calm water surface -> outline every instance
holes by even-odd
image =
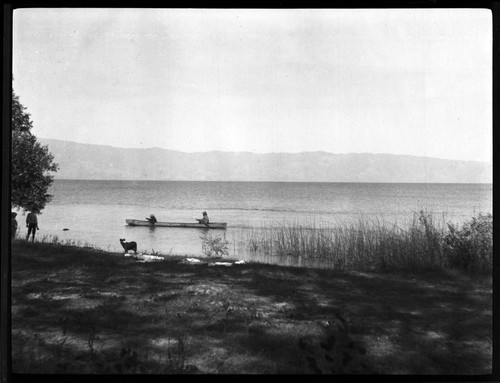
[[[143,219],[153,213],[159,221],[182,222],[194,222],[206,209],[212,222],[227,222],[228,230],[210,230],[211,234],[224,236],[230,243],[230,256],[244,259],[248,256],[241,241],[250,230],[275,224],[290,223],[306,226],[334,225],[360,218],[374,219],[403,224],[410,219],[414,211],[425,209],[451,222],[462,222],[479,213],[492,212],[492,184],[387,184],[365,183],[289,183],[146,181],[107,181],[55,180],[49,191],[54,197],[39,217],[38,239],[48,236],[55,237],[62,241],[70,240],[112,251],[122,251],[118,238],[138,242],[138,252],[198,256],[203,256],[201,235],[206,231],[199,229],[132,227],[126,225],[125,218]],[[21,224],[21,236],[27,235],[25,225]],[[26,218],[21,213],[18,217],[18,222],[23,223]]]

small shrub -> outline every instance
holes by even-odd
[[[205,255],[210,257],[211,256],[221,256],[229,254],[229,242],[222,236],[213,236],[209,234],[204,234],[206,235],[201,236],[202,242],[202,249]]]
[[[483,215],[479,213],[478,217],[473,217],[471,221],[465,222],[460,228],[458,225],[448,224],[448,232],[445,238],[445,250],[448,262],[451,267],[472,272],[489,272],[492,266],[493,244],[493,219],[492,214]]]

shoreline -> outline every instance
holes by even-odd
[[[13,372],[20,373],[211,374],[296,373],[392,374],[491,374],[492,338],[491,277],[465,275],[458,272],[433,270],[425,272],[370,272],[311,269],[252,263],[228,267],[182,263],[182,256],[158,262],[139,262],[120,253],[17,240],[12,242],[12,354]],[[333,344],[326,351],[322,345]]]
[[[380,271],[413,270],[452,270],[457,269],[470,274],[491,274],[493,259],[493,217],[491,213],[485,214],[481,213],[460,224],[437,218],[435,213],[421,210],[413,215],[403,226],[383,221],[364,219],[342,222],[338,225],[322,224],[315,227],[315,223],[304,225],[297,221],[287,221],[251,229],[230,241],[226,238],[226,234],[205,232],[201,237],[200,251],[195,254],[184,254],[190,257],[201,257],[209,260],[214,256],[228,259],[296,267],[321,268],[341,270]],[[97,245],[68,238],[62,240],[56,235],[45,234],[37,242],[42,243],[100,249],[104,251],[119,253],[123,251],[105,250]],[[149,252],[139,248],[140,253],[152,256],[173,257],[172,252],[156,251],[152,248]]]

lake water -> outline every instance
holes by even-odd
[[[201,236],[207,231],[201,229],[132,227],[125,224],[127,218],[143,219],[153,213],[159,221],[180,222],[194,222],[206,210],[212,222],[227,222],[227,230],[210,230],[210,235],[223,236],[229,241],[230,256],[243,259],[248,256],[242,239],[248,231],[275,224],[290,223],[306,226],[334,225],[360,218],[383,220],[393,223],[403,223],[411,218],[413,211],[424,209],[453,222],[462,222],[479,213],[492,212],[492,184],[398,184],[352,183],[195,182],[173,181],[109,181],[55,180],[49,191],[54,197],[39,217],[40,231],[36,234],[39,240],[46,236],[56,237],[61,241],[72,240],[111,251],[123,252],[119,238],[138,242],[138,252],[196,256],[203,256]],[[22,213],[17,216],[21,229],[20,236],[26,236],[25,217]]]

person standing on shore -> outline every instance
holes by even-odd
[[[16,233],[18,228],[18,224],[16,219],[17,213],[15,212],[11,212],[11,234],[12,238],[14,238],[16,237]]]
[[[34,242],[35,234],[36,234],[36,230],[39,230],[37,218],[36,214],[32,211],[30,211],[27,216],[26,219],[26,227],[28,228],[28,232],[26,238],[26,240],[28,240],[31,234],[32,238],[32,242]]]

